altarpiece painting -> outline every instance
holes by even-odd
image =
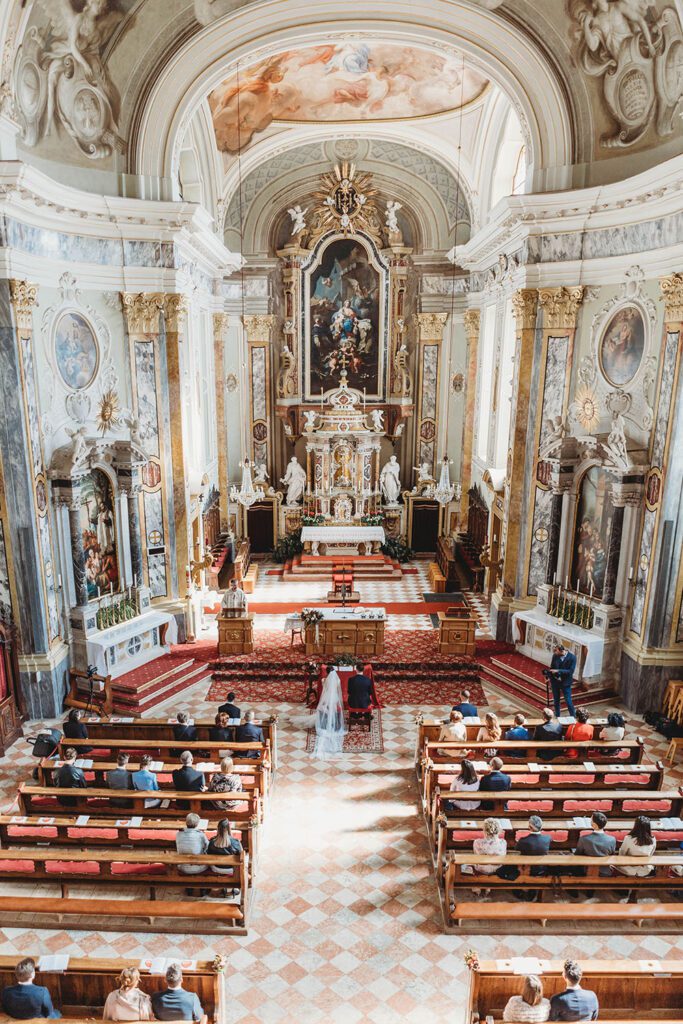
[[[600,600],[603,594],[609,537],[613,512],[611,497],[611,485],[613,478],[602,467],[594,466],[587,471],[582,480],[578,500],[571,575],[571,582],[579,591]]]
[[[110,480],[106,473],[98,469],[94,469],[81,481],[81,532],[85,567],[88,598],[92,599],[111,591],[116,592],[120,587],[113,488]]]

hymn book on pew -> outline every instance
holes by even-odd
[[[176,958],[155,957],[142,959],[139,964],[139,970],[148,972],[153,975],[165,975],[168,968],[174,965],[179,967],[183,971],[196,970],[197,964],[197,960],[180,960]]]
[[[45,955],[40,958],[37,965],[37,970],[41,972],[50,972],[61,973],[65,972],[68,968],[70,957],[67,955],[55,954],[57,955]]]

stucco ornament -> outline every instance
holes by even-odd
[[[653,123],[660,137],[673,133],[676,107],[683,96],[683,33],[675,8],[667,7],[659,16],[652,0],[573,0],[571,7],[579,63],[586,73],[602,80],[603,99],[616,124],[616,132],[602,137],[601,144],[609,148],[630,146],[640,139]]]
[[[203,25],[208,25],[244,6],[252,0],[195,0],[194,4],[195,16],[198,22]]]
[[[56,123],[64,128],[84,155],[92,160],[110,156],[115,149],[122,151],[125,146],[117,131],[118,97],[102,60],[103,51],[124,14],[116,0],[90,0],[77,4],[72,0],[38,0],[38,4],[49,20],[43,28],[31,27],[18,54],[15,69],[15,101],[25,143],[32,147],[51,133]]]

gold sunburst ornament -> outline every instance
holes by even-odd
[[[575,418],[583,429],[589,433],[593,431],[599,424],[599,416],[597,400],[595,393],[586,385],[581,385],[577,391],[572,406],[572,411]]]
[[[101,394],[96,420],[99,432],[103,435],[108,431],[121,425],[119,398],[114,388],[110,388]]]

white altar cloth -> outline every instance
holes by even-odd
[[[361,524],[345,526],[334,525],[328,526],[306,526],[302,528],[301,538],[303,542],[324,543],[330,544],[341,543],[356,545],[362,543],[385,542],[385,532],[382,526],[366,526]]]
[[[538,607],[514,613],[512,617],[512,635],[516,644],[521,642],[520,622],[527,622],[527,632],[529,626],[539,629],[560,638],[573,653],[577,654],[577,648],[582,648],[585,653],[585,659],[582,665],[577,664],[576,677],[590,678],[601,674],[605,643],[604,639],[574,625],[566,623],[559,625],[556,619],[549,616]],[[528,639],[524,645],[527,653],[537,661],[550,665],[552,658],[552,649],[529,644]],[[577,656],[577,663],[581,660]]]
[[[373,620],[382,620],[386,618],[386,612],[384,608],[367,608],[360,606],[356,606],[352,608],[321,608],[316,610],[320,611],[324,620],[335,620],[333,621],[348,620],[366,619]],[[305,607],[304,611],[310,610]]]
[[[170,645],[177,641],[177,624],[173,616],[165,612],[153,610],[128,621],[108,628],[88,637],[87,642],[88,665],[94,665],[99,675],[110,675],[115,678],[169,652]],[[160,630],[166,625],[165,644],[161,645]]]

